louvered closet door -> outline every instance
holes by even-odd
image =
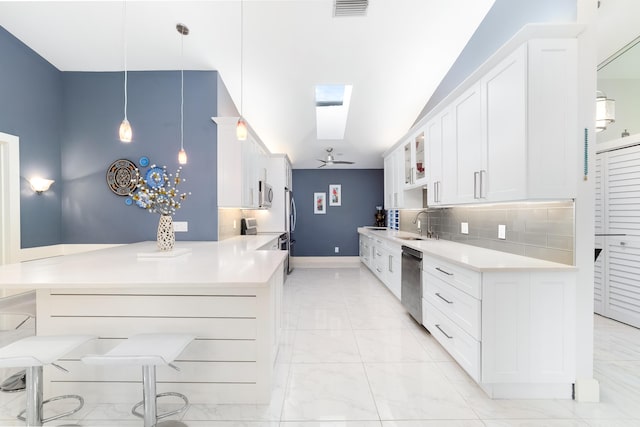
[[[603,181],[604,169],[606,166],[606,153],[596,155],[595,168],[595,233],[596,235],[605,233],[604,229],[603,186]],[[606,253],[601,253],[595,264],[594,271],[594,312],[598,314],[604,314],[604,279],[605,259]],[[600,236],[595,236],[595,248],[602,249],[604,245],[604,237]]]
[[[640,146],[607,152],[605,191],[605,232],[611,234],[627,234],[622,237],[606,237],[606,283],[604,295],[605,315],[632,325],[640,327]]]

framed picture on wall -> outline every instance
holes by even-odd
[[[314,214],[326,214],[326,193],[322,192],[318,192],[314,193]]]
[[[329,206],[341,206],[341,199],[342,201],[341,192],[341,185],[339,184],[330,184],[329,187]]]

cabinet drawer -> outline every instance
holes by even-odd
[[[481,273],[463,268],[457,265],[431,257],[425,257],[423,260],[423,271],[432,274],[462,291],[472,296],[477,299],[481,299]]]
[[[475,339],[481,341],[481,302],[431,274],[425,273],[423,276],[423,298],[439,309],[444,314]]]
[[[423,321],[425,326],[433,336],[457,362],[476,382],[480,382],[480,342],[474,339],[460,328],[439,310],[429,302],[423,298],[422,302],[423,308]]]

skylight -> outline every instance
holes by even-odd
[[[322,140],[337,140],[344,139],[345,130],[352,90],[352,85],[337,85],[316,85],[315,91],[316,93],[316,113],[317,139]]]

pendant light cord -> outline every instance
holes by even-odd
[[[240,23],[241,39],[240,53],[241,57],[240,59],[241,75],[241,86],[240,115],[242,118],[243,114],[243,55],[243,36],[244,32],[243,30],[243,26],[244,18],[243,20],[244,12],[244,8],[243,4],[244,4],[243,0],[240,1],[241,9],[241,25]]]
[[[181,108],[180,106],[181,112],[181,124],[180,128],[181,136],[181,150],[184,150],[183,145],[183,139],[184,117],[184,72],[183,57],[184,33],[181,37]]]
[[[126,25],[126,1],[123,1],[123,29],[124,51],[124,119],[127,120],[127,116],[128,96],[127,92],[128,84],[127,61],[127,48]]]

